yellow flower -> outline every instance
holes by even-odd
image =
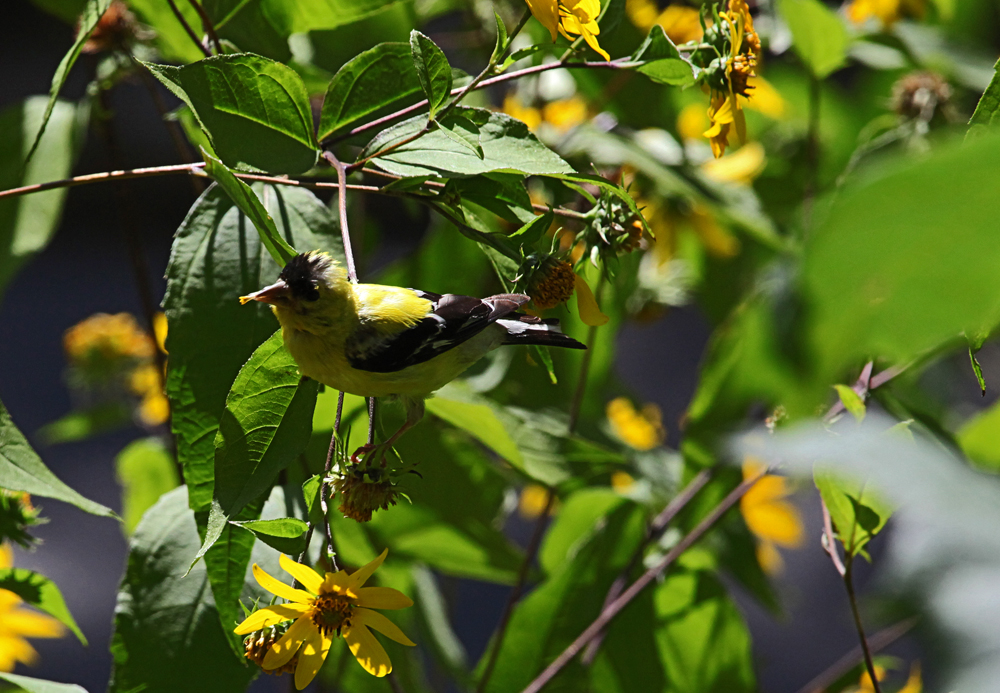
[[[536,130],[543,120],[539,109],[531,107],[524,106],[516,96],[510,94],[505,97],[502,108],[503,112],[525,123],[530,130]]]
[[[778,91],[768,82],[758,75],[753,75],[748,78],[747,84],[748,94],[747,107],[757,111],[768,117],[776,120],[783,119],[787,112],[787,104]]]
[[[703,35],[698,9],[680,5],[670,5],[660,14],[656,21],[664,30],[667,36],[676,44],[680,44],[700,40]]]
[[[610,482],[613,489],[621,493],[626,492],[635,484],[634,478],[626,472],[620,470],[613,472]]]
[[[884,29],[890,29],[897,21],[905,16],[922,19],[926,12],[926,0],[853,0],[847,5],[846,12],[848,17],[854,24],[862,24],[873,18],[878,19]]]
[[[0,672],[12,672],[18,662],[29,665],[35,664],[38,659],[38,654],[25,638],[54,638],[63,636],[66,631],[59,621],[49,616],[22,609],[23,600],[12,591],[0,589]],[[0,570],[12,567],[12,548],[3,543],[0,547]]]
[[[98,313],[69,328],[64,335],[64,349],[70,360],[75,363],[84,363],[95,360],[108,361],[124,358],[144,359],[153,356],[154,345],[148,334],[140,328],[133,316],[127,313],[112,315]]]
[[[701,165],[701,169],[707,177],[719,182],[736,183],[748,185],[765,169],[766,159],[763,146],[758,142],[749,142],[735,152],[720,158],[710,160]]]
[[[760,541],[757,554],[759,562],[766,572],[773,574],[781,573],[783,562],[776,547],[797,548],[803,544],[804,530],[798,509],[786,500],[791,493],[784,478],[776,475],[765,475],[756,482],[740,500],[740,510],[749,529]],[[743,479],[747,480],[760,474],[767,467],[763,463],[749,456],[743,462]]]
[[[735,95],[727,95],[714,92],[708,112],[708,117],[711,125],[702,135],[709,139],[714,156],[718,159],[723,155],[728,144],[728,138],[731,127],[735,121],[734,109],[742,116]]]
[[[918,660],[911,665],[910,673],[907,682],[901,690],[897,693],[922,693],[923,688],[922,683],[921,666]]]
[[[146,425],[151,427],[160,425],[166,423],[170,415],[169,399],[160,391],[151,391],[141,400],[138,411],[140,420]]]
[[[861,675],[859,681],[858,693],[874,693],[874,686],[870,676],[867,670],[864,670]],[[884,680],[886,676],[886,669],[878,665],[874,665],[876,679],[880,682]]]
[[[532,298],[533,314],[553,308],[567,301],[575,294],[577,298],[578,311],[582,321],[589,326],[600,326],[609,322],[609,317],[602,313],[590,288],[586,281],[574,272],[569,262],[551,260],[546,263],[528,286],[527,293]]]
[[[535,519],[542,515],[548,502],[549,495],[550,491],[541,485],[535,484],[529,484],[524,487],[520,494],[518,504],[518,511],[520,516],[525,519]],[[553,515],[557,512],[559,505],[559,499],[555,498],[549,511],[548,515]]]
[[[648,32],[654,25],[659,24],[670,39],[677,44],[700,40],[703,34],[698,10],[691,7],[680,5],[670,5],[661,12],[654,0],[626,0],[626,13],[633,24],[643,32]]]
[[[415,646],[395,624],[374,609],[399,609],[412,606],[413,602],[399,590],[383,587],[364,587],[365,583],[388,555],[386,549],[379,557],[350,575],[342,570],[321,576],[309,567],[295,562],[284,555],[279,556],[281,567],[293,576],[305,589],[293,588],[267,574],[255,563],[252,568],[255,578],[263,588],[284,599],[286,603],[263,608],[251,614],[233,631],[240,635],[247,635],[289,620],[295,620],[286,633],[270,647],[261,664],[266,671],[282,668],[297,654],[298,660],[295,671],[295,685],[300,691],[311,682],[323,664],[334,638],[343,636],[359,664],[373,676],[382,677],[392,672],[392,665],[383,647],[368,628],[374,629],[393,640],[407,646]]]
[[[565,132],[586,121],[588,116],[588,108],[586,102],[577,95],[570,98],[554,101],[545,105],[542,111],[542,115],[545,122],[550,124],[560,132]]]
[[[600,31],[597,21],[601,11],[600,0],[525,0],[533,16],[549,30],[553,43],[556,39],[557,31],[572,41],[574,36],[582,36],[589,46],[607,60],[611,60],[609,54],[601,48],[596,38]]]
[[[662,425],[662,415],[660,409],[654,404],[646,404],[641,411],[637,411],[629,399],[621,396],[610,401],[606,406],[606,414],[615,435],[626,444],[637,450],[646,451],[662,445],[665,440],[665,432]]]
[[[704,131],[712,125],[706,116],[703,103],[694,102],[683,107],[677,117],[676,125],[678,133],[683,140],[696,140],[703,136]]]

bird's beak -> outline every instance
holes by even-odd
[[[275,305],[279,304],[283,299],[291,299],[291,290],[284,280],[279,281],[258,291],[239,298],[242,305],[252,300]]]

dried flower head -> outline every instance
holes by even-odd
[[[81,49],[83,53],[99,53],[126,47],[138,34],[138,25],[135,17],[122,0],[114,0],[105,12]]]
[[[942,76],[930,71],[915,71],[903,76],[894,84],[892,92],[892,109],[901,116],[908,119],[918,119],[929,123],[938,113],[949,117],[950,101],[953,93],[950,85]]]
[[[264,659],[274,643],[278,641],[287,630],[286,624],[281,624],[273,627],[267,627],[252,633],[244,639],[245,657],[259,666],[267,675],[275,674],[294,673],[298,660],[298,652],[289,661],[280,667],[272,669],[263,669],[263,663]]]
[[[570,263],[565,261],[549,260],[536,273],[527,290],[528,295],[532,298],[534,309],[541,311],[553,308],[567,301],[573,295],[575,286],[576,276]]]
[[[360,522],[371,521],[373,512],[387,509],[398,502],[398,492],[388,471],[382,468],[352,464],[347,466],[346,470],[333,483],[334,490],[341,494],[342,501],[339,509],[345,516]]]

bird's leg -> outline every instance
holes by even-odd
[[[419,422],[423,417],[425,412],[424,401],[420,399],[414,399],[402,397],[406,413],[406,419],[399,429],[385,441],[377,445],[369,444],[360,448],[355,454],[355,458],[360,453],[371,463],[381,463],[384,467],[384,458],[385,454],[403,434]]]

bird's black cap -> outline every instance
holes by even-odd
[[[314,301],[319,298],[318,284],[322,279],[329,267],[331,260],[325,253],[311,252],[300,254],[289,260],[278,277],[287,284],[292,293],[293,297],[301,300]]]

